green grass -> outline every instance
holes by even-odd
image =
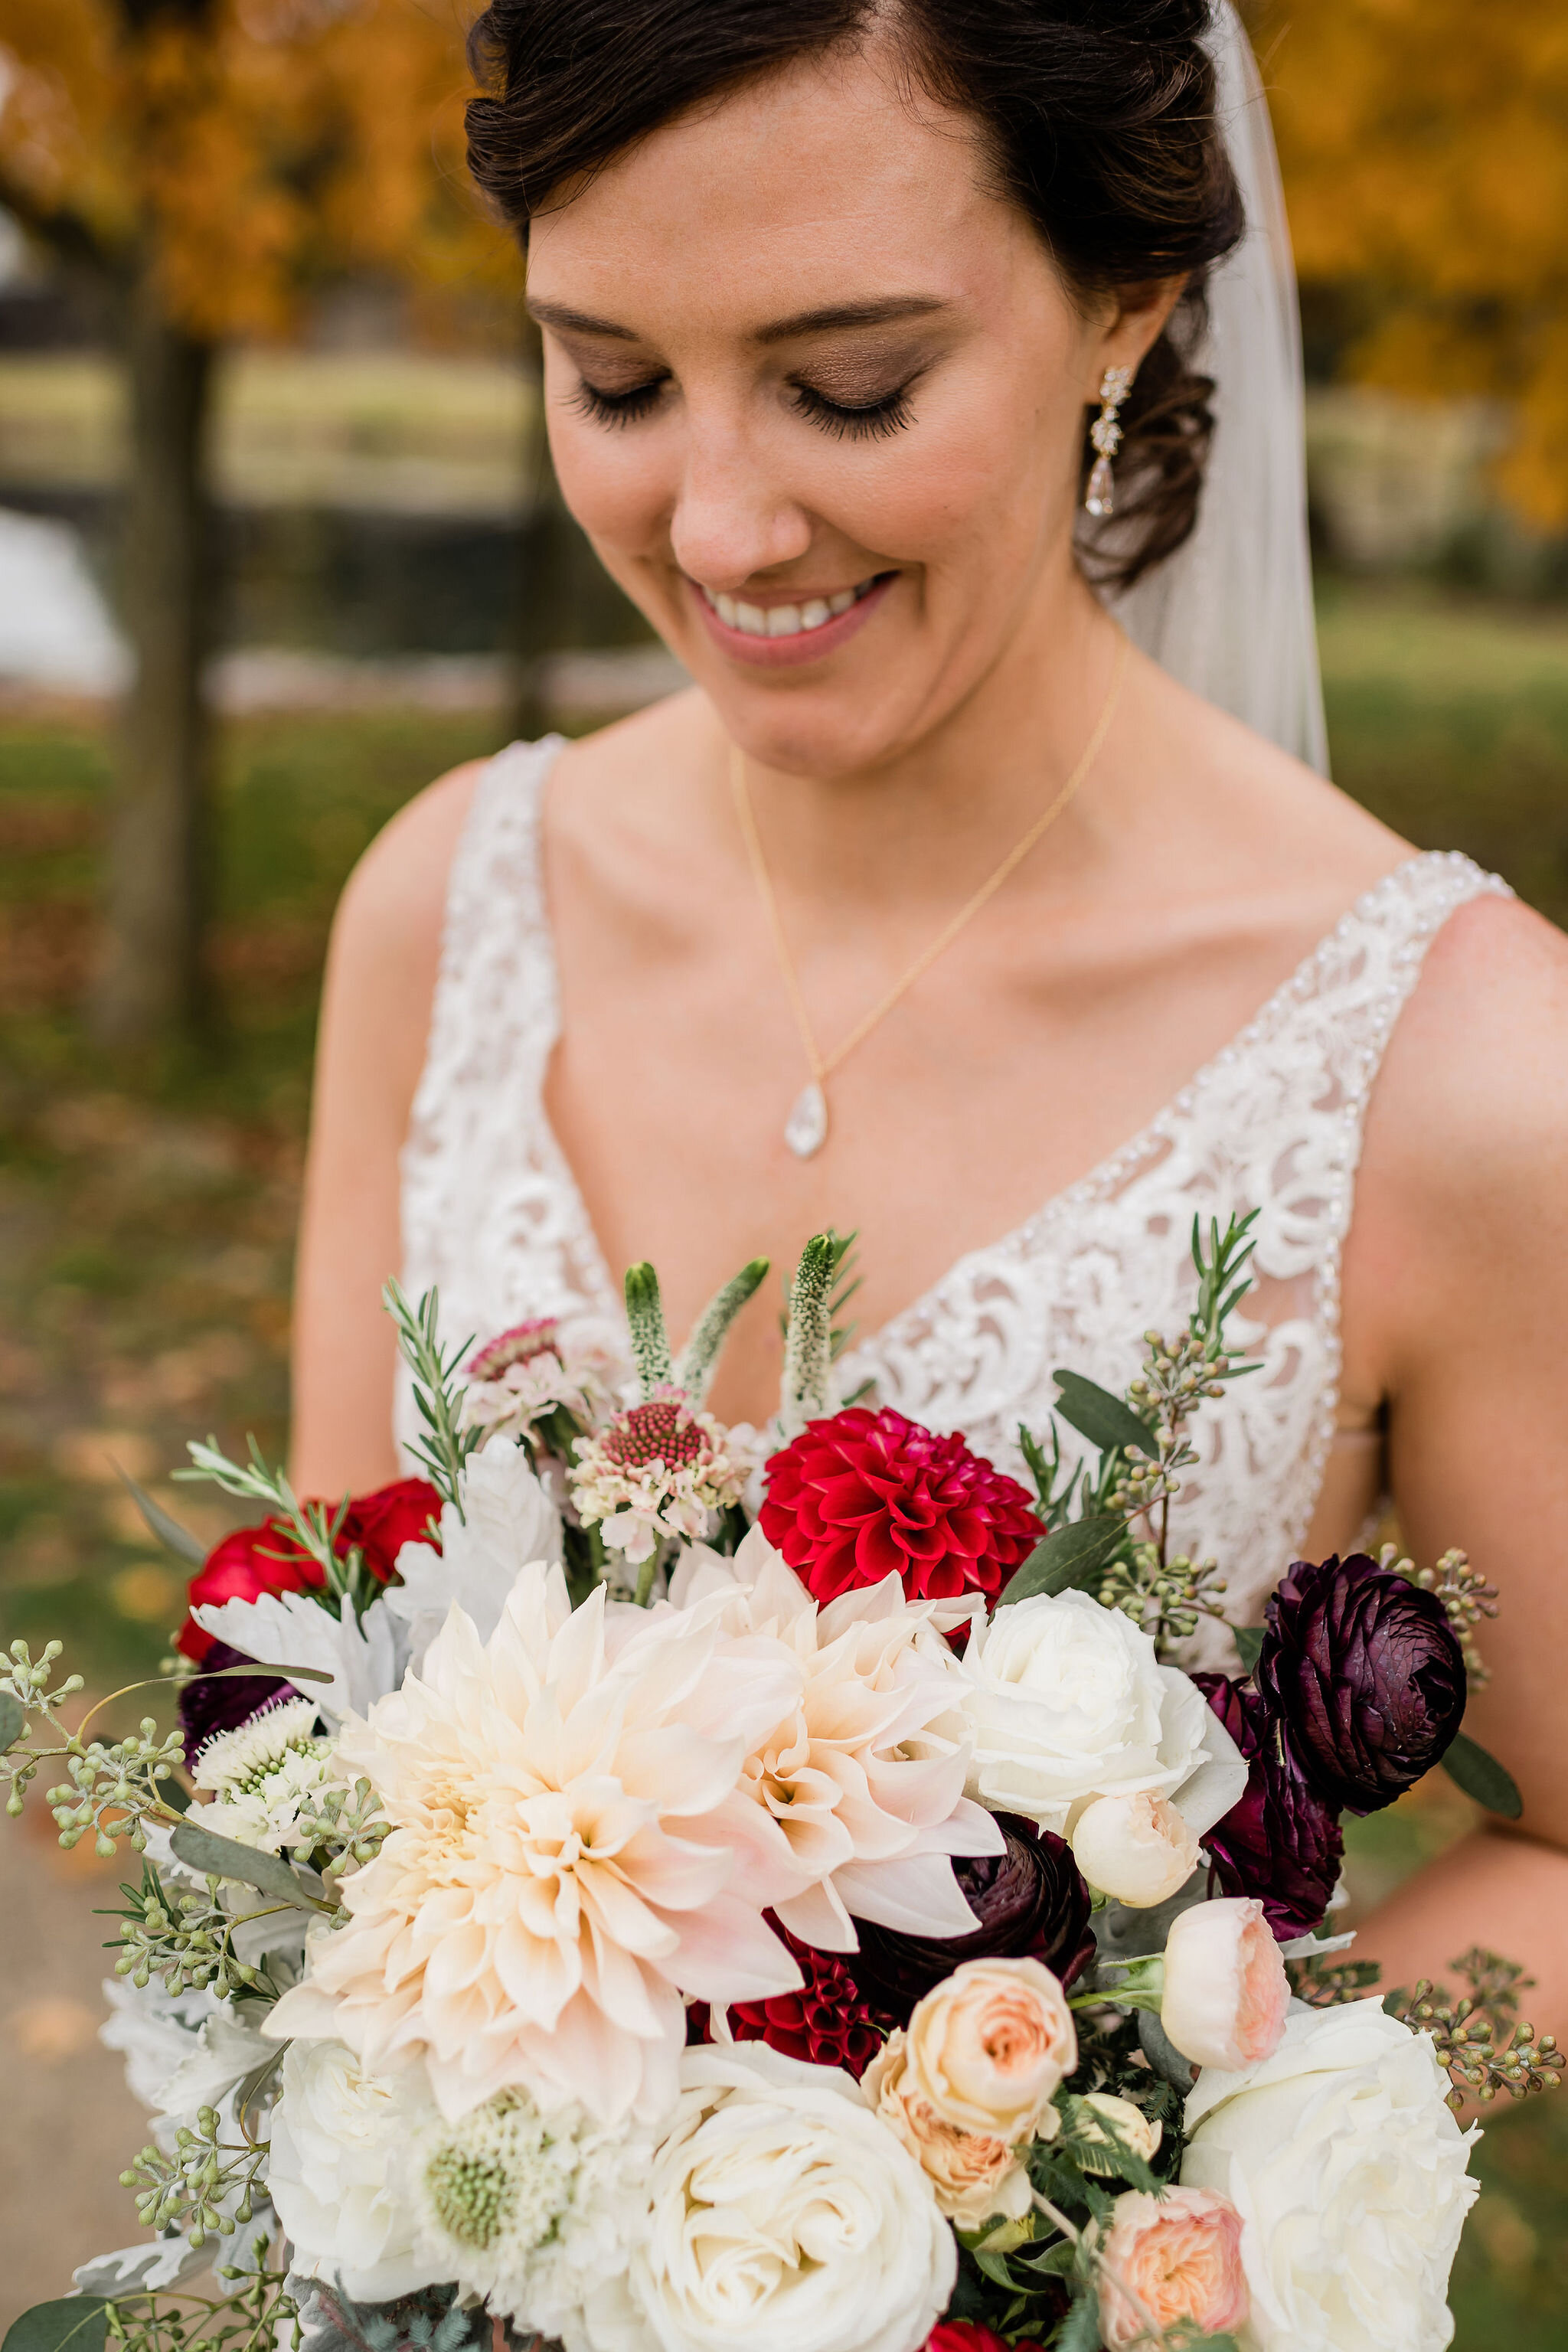
[[[216,878],[218,1045],[131,1080],[89,1045],[75,1010],[89,966],[109,761],[102,731],[78,723],[0,721],[0,1623],[6,1637],[63,1634],[97,1688],[154,1669],[180,1606],[179,1581],[147,1538],[107,1464],[110,1453],[206,1537],[231,1522],[226,1505],[166,1481],[187,1437],[214,1429],[232,1447],[251,1429],[275,1452],[286,1440],[288,1297],[317,987],[331,910],[345,874],[379,825],[431,775],[495,743],[489,718],[385,714],[247,720],[228,730],[223,751],[221,848]],[[1416,593],[1342,587],[1325,595],[1322,638],[1335,773],[1342,783],[1420,846],[1465,848],[1568,926],[1568,621]],[[1455,2274],[1461,2352],[1560,2352],[1568,2330],[1568,2096],[1497,2117],[1478,2159],[1487,2189]],[[1364,1883],[1388,1883],[1418,1862],[1443,1831],[1429,1809],[1402,1808],[1355,1829],[1352,1843]]]

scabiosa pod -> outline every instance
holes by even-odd
[[[576,1460],[568,1472],[574,1503],[584,1526],[598,1525],[604,1542],[635,1567],[652,1562],[663,1541],[700,1541],[711,1532],[715,1517],[738,1505],[753,1465],[752,1450],[740,1432],[728,1431],[709,1413],[694,1410],[683,1391],[668,1384],[616,1415],[600,1433],[575,1441]],[[640,1581],[651,1588],[651,1573]]]

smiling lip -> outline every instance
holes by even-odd
[[[695,604],[713,640],[730,657],[754,667],[792,667],[812,662],[843,646],[855,635],[883,599],[897,574],[885,572],[852,590],[855,601],[846,609],[835,614],[831,606],[839,598],[816,597],[789,605],[778,600],[771,606],[758,606],[742,598],[732,602],[758,614],[784,614],[792,624],[787,634],[767,635],[726,621],[699,584],[691,583]],[[826,611],[826,618],[816,620],[817,610]]]

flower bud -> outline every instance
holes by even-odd
[[[1290,1991],[1284,1962],[1259,1901],[1247,1897],[1224,1897],[1195,1906],[1177,1916],[1167,1935],[1161,2022],[1171,2042],[1194,2063],[1235,2072],[1272,2056],[1283,2033]]]
[[[1095,2092],[1068,2102],[1068,2120],[1079,2145],[1075,2152],[1085,2171],[1113,2175],[1115,2152],[1125,2151],[1147,2163],[1157,2154],[1163,2136],[1162,2124],[1149,2117],[1131,2101],[1112,2094]],[[1092,2151],[1097,2147],[1104,2147],[1108,2161],[1099,2161]]]
[[[1152,1907],[1178,1892],[1198,1864],[1198,1841],[1182,1814],[1164,1798],[1148,1791],[1131,1796],[1106,1796],[1089,1801],[1070,1834],[1074,1856],[1091,1886],[1132,1908]]]

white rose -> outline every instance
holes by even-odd
[[[355,2301],[384,2301],[437,2281],[439,2275],[416,2256],[416,2215],[403,2162],[416,2132],[436,2111],[421,2070],[415,2067],[386,2077],[371,2074],[346,2047],[334,2042],[293,2042],[283,2057],[279,2100],[271,2116],[268,2188],[302,2275],[335,2277]]]
[[[956,2276],[955,2243],[921,2167],[896,2136],[876,2118],[858,2085],[839,2069],[806,2065],[756,2042],[728,2048],[693,2048],[682,2056],[682,2096],[650,2170],[651,2231],[631,2263],[631,2296],[661,2352],[918,2352],[946,2307]]]
[[[1152,1794],[1168,1799],[1197,1837],[1231,1809],[1246,1790],[1247,1768],[1235,1743],[1187,1675],[1158,1662],[1152,1638],[1122,1612],[1106,1608],[1080,1591],[1037,1596],[1001,1608],[971,1644],[963,1662],[963,1709],[973,1743],[969,1791],[994,1810],[1022,1812],[1041,1827],[1069,1837],[1084,1807],[1094,1798]]]
[[[1238,2339],[1253,2352],[1441,2352],[1452,2338],[1446,2287],[1466,2214],[1479,2188],[1465,2169],[1475,2132],[1464,2136],[1444,2097],[1447,2085],[1430,2041],[1387,2016],[1373,1997],[1322,2011],[1294,2004],[1274,2055],[1236,2074],[1205,2066],[1186,2105],[1187,2147],[1181,2180],[1229,2197],[1243,2218],[1242,2254],[1251,2294],[1251,2317]]]

